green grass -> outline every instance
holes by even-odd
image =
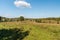
[[[23,40],[60,40],[60,24],[51,24],[53,25],[49,24],[44,23],[46,24],[39,23],[41,24],[37,23],[29,22],[2,22],[4,23],[0,23],[0,30],[3,29],[15,29],[13,28],[23,29],[23,31],[27,31],[28,30],[29,31],[29,35],[24,38]],[[17,36],[18,36],[18,35],[17,34]]]

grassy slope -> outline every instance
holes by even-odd
[[[29,30],[30,32],[28,36],[23,39],[24,40],[60,40],[60,24],[45,24],[47,23],[43,24],[45,23],[40,23],[28,22],[2,22],[4,23],[0,23],[0,29],[4,29],[2,28],[7,29],[11,29],[15,28],[24,29],[24,31]]]

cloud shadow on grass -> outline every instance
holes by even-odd
[[[21,40],[25,38],[25,37],[29,35],[29,31],[27,31],[23,32],[22,30],[18,29],[8,29],[10,30],[5,29],[1,29],[0,32],[0,40],[18,40],[16,39]]]

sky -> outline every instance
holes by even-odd
[[[53,17],[60,17],[60,0],[0,0],[0,16],[11,18],[22,16],[24,16],[26,18],[40,18]]]

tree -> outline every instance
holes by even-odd
[[[35,19],[35,22],[41,23],[42,21],[43,20],[37,19]]]
[[[22,16],[20,16],[20,21],[24,21],[24,17]]]
[[[0,23],[2,21],[2,17],[0,15]]]

